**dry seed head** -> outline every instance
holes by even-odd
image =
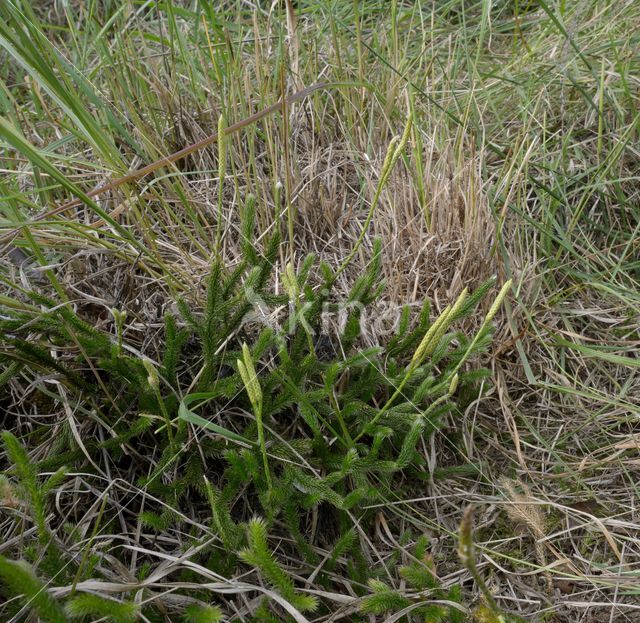
[[[536,555],[541,566],[546,567],[547,563],[546,555],[543,540],[547,532],[546,520],[543,512],[539,505],[534,502],[532,494],[527,484],[521,483],[523,493],[519,493],[516,489],[514,481],[503,476],[499,481],[505,492],[507,497],[511,503],[506,506],[506,512],[510,519],[515,523],[524,524],[530,532],[535,542]],[[551,576],[547,574],[547,580],[551,591],[552,589]]]
[[[466,567],[469,563],[473,564],[473,505],[468,505],[465,510],[459,528],[458,553],[461,561]]]
[[[14,489],[8,479],[4,476],[0,475],[0,505],[9,508],[18,508],[20,502]]]
[[[525,524],[536,539],[544,538],[546,532],[546,521],[541,507],[533,501],[533,497],[530,490],[526,484],[521,483],[523,493],[518,492],[513,481],[503,476],[499,481],[505,492],[510,503],[506,507],[506,512],[513,521],[521,522]]]

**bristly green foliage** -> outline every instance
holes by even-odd
[[[288,266],[283,281],[287,294],[275,295],[269,291],[279,240],[277,232],[267,241],[263,256],[247,245],[241,265],[230,271],[216,259],[212,264],[202,310],[180,300],[181,319],[166,314],[164,351],[156,355],[162,365],[124,353],[118,340],[85,323],[72,309],[34,292],[30,296],[46,310],[42,314],[17,307],[2,319],[4,358],[53,375],[66,387],[67,399],[84,412],[95,409],[110,427],[111,440],[86,440],[80,450],[72,434],[61,437],[59,449],[77,469],[93,469],[85,454],[96,464],[105,448],[130,453],[134,445],[154,447],[161,439],[163,448],[151,470],[136,469],[137,478],[162,505],[149,505],[137,515],[139,523],[160,534],[184,525],[178,507],[196,502],[210,518],[207,523],[224,548],[208,562],[216,572],[225,572],[245,563],[255,568],[269,585],[300,612],[318,608],[317,598],[298,592],[293,579],[273,555],[267,529],[282,522],[288,527],[293,547],[305,562],[318,563],[303,517],[319,515],[328,533],[342,534],[338,539],[315,541],[334,549],[320,575],[326,584],[339,561],[355,569],[360,564],[348,514],[356,510],[363,526],[374,517],[364,506],[383,501],[402,489],[405,476],[423,471],[424,459],[416,446],[441,426],[444,415],[463,409],[477,375],[461,365],[487,344],[489,326],[471,338],[453,330],[453,323],[471,311],[491,284],[468,297],[463,293],[454,307],[431,321],[427,305],[414,324],[404,312],[396,338],[387,347],[362,348],[359,342],[366,313],[384,289],[379,275],[381,248],[376,240],[369,269],[357,279],[343,305],[334,294],[335,274],[325,266],[316,274],[312,255],[305,260],[297,274]],[[13,434],[3,433],[5,448],[43,544],[49,536],[45,519],[47,490],[64,479],[64,469],[40,483],[37,469]],[[132,605],[80,595],[67,603],[67,612],[75,617],[91,614],[122,622],[136,615]],[[373,578],[374,595],[365,602],[365,612],[380,612],[402,606],[407,601]],[[420,591],[429,585],[425,570],[408,567],[401,574]],[[96,376],[110,397],[103,402],[85,394],[91,378]],[[342,333],[329,336],[322,327],[327,315],[342,316]],[[261,326],[259,311],[278,304],[283,311],[268,327]],[[264,519],[248,519],[236,501],[244,495],[253,496],[252,508]],[[252,198],[244,218],[252,219]],[[31,340],[26,349],[26,326]],[[189,343],[189,358],[182,353]]]
[[[224,616],[220,608],[213,606],[199,606],[194,604],[187,607],[183,618],[183,623],[220,623],[224,620]]]
[[[38,474],[35,467],[17,438],[10,431],[4,430],[1,436],[7,455],[15,473],[19,487],[19,492],[22,496],[33,518],[41,545],[46,544],[50,538],[46,520],[47,504],[47,494],[53,492],[64,479],[66,470],[62,468],[42,482],[38,482]]]
[[[139,607],[136,603],[116,601],[87,593],[70,598],[66,605],[66,611],[72,620],[85,620],[89,617],[100,618],[111,623],[135,623],[138,619]]]
[[[22,606],[26,606],[33,612],[45,623],[66,623],[67,618],[61,606],[55,599],[51,597],[43,583],[26,563],[12,561],[0,555],[0,593],[4,595],[7,605],[14,598],[19,596],[19,605],[14,611],[15,615]]]
[[[381,614],[407,609],[418,620],[436,623],[461,623],[467,619],[466,608],[462,605],[460,586],[454,586],[447,590],[442,587],[432,557],[428,554],[429,541],[424,535],[417,539],[413,548],[411,564],[399,567],[400,577],[404,580],[412,593],[408,597],[406,590],[402,593],[378,579],[369,579],[369,587],[372,592],[362,602],[361,609],[362,613]]]
[[[273,555],[268,545],[266,525],[262,519],[254,518],[249,521],[247,528],[247,536],[248,546],[239,552],[240,558],[257,569],[272,586],[291,604],[302,612],[315,610],[319,604],[314,596],[301,594],[295,590],[293,582],[289,576],[281,567]]]

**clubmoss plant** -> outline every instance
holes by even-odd
[[[294,540],[287,546],[306,562],[318,561],[306,517],[319,516],[327,531],[342,534],[335,543],[325,574],[344,556],[359,564],[350,526],[354,512],[363,526],[374,518],[367,506],[384,500],[402,488],[406,476],[422,469],[425,461],[417,449],[442,424],[444,416],[464,407],[454,398],[460,387],[473,385],[477,372],[463,365],[486,345],[491,323],[485,322],[476,336],[468,337],[452,329],[455,322],[472,311],[491,284],[469,295],[466,290],[437,319],[429,320],[427,304],[413,328],[403,312],[398,334],[387,347],[362,348],[359,343],[365,311],[380,298],[384,285],[379,279],[381,248],[376,241],[369,270],[355,281],[343,305],[335,292],[335,272],[309,255],[296,273],[289,264],[284,273],[285,294],[272,294],[270,281],[278,243],[277,232],[267,243],[263,256],[248,248],[241,264],[230,271],[214,258],[202,309],[179,300],[180,317],[165,316],[165,350],[156,357],[163,365],[125,353],[120,340],[126,318],[120,314],[115,338],[87,324],[68,307],[34,292],[28,294],[43,307],[45,313],[17,306],[3,319],[5,360],[54,374],[80,409],[95,409],[112,430],[112,439],[86,441],[80,448],[71,436],[65,437],[60,454],[77,469],[92,469],[106,448],[133,451],[133,443],[154,447],[164,438],[164,447],[147,469],[135,468],[138,482],[158,503],[139,511],[138,519],[147,529],[163,532],[185,525],[179,507],[196,502],[224,553],[211,557],[212,570],[227,571],[248,562],[282,598],[301,612],[321,607],[315,598],[299,592],[288,570],[282,568],[271,550],[269,532],[283,523]],[[18,442],[9,432],[2,437],[43,545],[47,542],[46,495],[52,481],[59,485],[66,477],[63,469],[44,482]],[[135,615],[128,605],[86,597],[81,592],[65,606],[72,616],[110,610],[113,621]],[[375,578],[369,578],[374,595],[365,603],[367,612],[383,612],[406,602]],[[330,338],[336,345],[329,359],[317,346],[325,315],[345,313],[343,330]],[[277,326],[261,326],[252,312],[257,304],[280,308]],[[96,374],[110,399],[101,402],[88,396],[89,379]],[[79,561],[68,566],[79,591],[88,566]],[[252,511],[262,518],[249,520],[242,508],[250,499]],[[489,313],[493,314],[509,288],[506,284]],[[252,198],[243,216],[252,219]],[[65,356],[51,357],[52,349]]]

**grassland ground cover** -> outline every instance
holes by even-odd
[[[630,0],[245,1],[5,0],[0,5],[0,583],[2,621],[567,621],[634,621],[639,619],[640,319],[640,160],[639,155],[640,3]],[[208,144],[170,162],[166,157],[203,141]],[[154,162],[146,173],[111,183]]]

